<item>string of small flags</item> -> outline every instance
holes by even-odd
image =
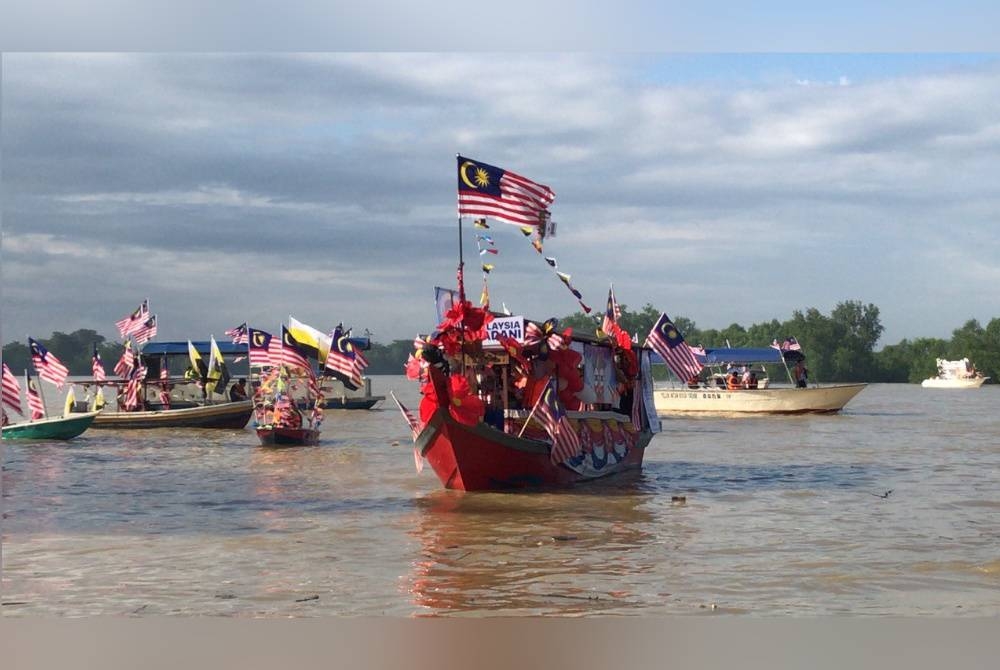
[[[555,225],[548,218],[544,224],[537,227],[526,226],[520,228],[523,235],[531,238],[531,244],[539,255],[543,255],[543,242],[546,235],[554,235]],[[585,314],[589,314],[593,309],[584,303],[581,292],[570,283],[571,275],[563,272],[558,271],[558,263],[556,258],[548,256],[543,256],[546,263],[577,300]]]
[[[499,251],[496,247],[495,242],[491,235],[477,232],[476,237],[476,242],[479,255],[482,261],[483,283],[483,287],[480,302],[481,306],[488,307],[489,301],[488,276],[495,266],[494,264],[486,262],[486,257],[490,255],[498,255]],[[489,227],[484,218],[474,220],[474,228],[481,230],[487,230]]]

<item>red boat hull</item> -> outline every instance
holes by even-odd
[[[312,429],[292,428],[278,427],[280,428],[259,428],[256,430],[258,438],[263,446],[293,446],[314,445],[318,444],[320,431]]]
[[[651,438],[651,432],[638,433],[634,444],[618,462],[603,465],[600,472],[581,473],[565,464],[552,464],[550,457],[550,448],[547,442],[515,437],[482,423],[472,426],[457,423],[446,411],[439,410],[424,427],[415,444],[435,472],[445,488],[468,491],[489,491],[562,487],[611,475],[641,468],[645,448]]]

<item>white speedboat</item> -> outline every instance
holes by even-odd
[[[761,348],[733,348],[696,350],[696,358],[706,367],[715,369],[706,382],[660,386],[654,389],[654,403],[658,415],[663,416],[681,413],[756,414],[834,413],[842,410],[845,405],[866,387],[867,383],[859,383],[812,385],[800,388],[792,385],[778,386],[769,382],[762,369],[759,381],[751,385],[727,384],[722,370],[747,369],[754,370],[762,364],[781,365],[787,369],[787,364],[804,358],[799,350],[783,350],[773,347]],[[789,371],[789,383],[793,379]]]
[[[970,362],[967,357],[957,361],[951,361],[943,359],[936,359],[938,375],[922,381],[921,386],[925,388],[941,388],[956,389],[979,388],[989,377],[982,376]]]

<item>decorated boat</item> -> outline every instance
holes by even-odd
[[[6,440],[13,439],[52,440],[67,440],[77,437],[90,427],[98,412],[88,412],[64,416],[25,421],[6,425],[2,427],[2,438]]]
[[[795,339],[790,338],[783,343],[761,348],[726,348],[706,349],[689,347],[674,327],[673,348],[668,347],[658,359],[669,366],[676,379],[657,385],[653,395],[657,413],[662,416],[684,413],[761,414],[837,413],[868,385],[864,383],[808,385],[804,357]],[[784,386],[774,384],[761,369],[763,365],[779,366],[788,374],[789,384]],[[681,347],[687,347],[691,356],[679,359]],[[766,385],[760,383],[760,379],[769,379]]]
[[[25,415],[21,403],[20,385],[8,365],[4,362],[2,369],[2,398],[0,402],[0,422],[2,426],[2,439],[9,440],[21,439],[32,440],[67,440],[77,437],[91,425],[98,412],[88,412],[74,415],[71,410],[77,405],[72,384],[67,390],[63,416],[50,417],[42,394],[36,380],[26,368],[24,373],[25,389],[29,413]],[[68,378],[68,369],[41,344],[29,338],[34,366],[40,371],[41,377],[61,388]],[[11,423],[8,414],[8,410],[27,416],[25,421]]]
[[[937,376],[923,380],[920,385],[924,388],[957,389],[979,388],[990,378],[982,375],[967,358],[955,361],[946,360],[938,358],[936,362],[938,372]]]
[[[265,370],[253,398],[254,408],[254,429],[262,446],[297,446],[318,444],[323,417],[322,398],[316,379],[303,357],[300,366],[277,363]]]
[[[629,335],[619,328],[604,328],[591,335],[560,328],[556,319],[540,322],[490,310],[487,280],[499,251],[492,235],[478,231],[476,238],[483,271],[482,307],[476,307],[465,297],[462,215],[481,216],[475,222],[476,231],[489,229],[486,217],[518,226],[541,256],[545,237],[554,233],[547,206],[555,199],[551,189],[509,171],[458,156],[459,254],[457,290],[438,291],[438,326],[431,336],[418,338],[406,368],[407,376],[420,383],[419,417],[395,400],[413,434],[415,464],[420,472],[425,459],[445,488],[467,491],[545,489],[598,480],[641,468],[646,448],[660,423],[653,412],[649,351],[633,346]],[[552,256],[542,257],[587,313],[591,312]]]
[[[236,360],[246,357],[248,348],[224,342],[219,344],[213,338],[209,341],[185,341],[148,343],[134,360],[127,361],[128,347],[116,369],[121,379],[95,379],[81,382],[93,399],[88,408],[95,409],[104,405],[104,389],[114,389],[116,401],[113,408],[105,407],[94,420],[93,428],[104,429],[204,428],[239,430],[245,428],[253,411],[253,402],[230,387],[230,368]]]

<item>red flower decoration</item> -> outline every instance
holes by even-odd
[[[408,379],[415,380],[419,380],[423,373],[423,366],[420,359],[416,358],[411,354],[410,354],[404,367],[406,376]]]
[[[485,405],[482,400],[472,393],[468,380],[462,374],[454,374],[450,376],[449,390],[451,395],[448,407],[450,415],[457,421],[467,425],[474,425],[482,419],[485,413]]]
[[[449,413],[457,422],[469,425],[474,425],[482,419],[485,413],[485,405],[482,400],[472,393],[468,380],[462,375],[457,373],[450,376],[448,392],[450,396],[447,400]],[[427,423],[440,406],[441,400],[438,395],[433,383],[429,382],[421,388],[424,395],[419,408],[422,422]]]

